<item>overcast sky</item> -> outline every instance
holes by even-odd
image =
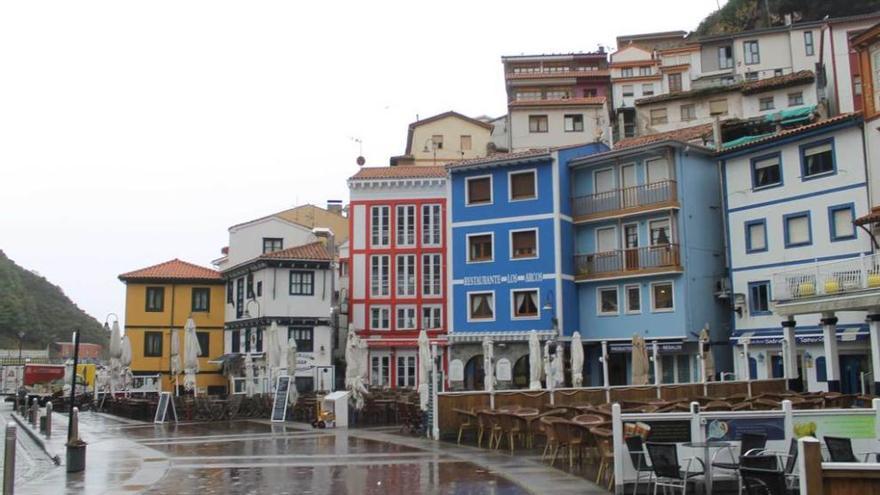
[[[403,153],[408,122],[452,109],[471,116],[504,114],[505,98],[500,57],[505,54],[593,51],[600,44],[613,48],[616,35],[694,28],[704,16],[717,8],[716,0],[541,2],[498,1],[368,2],[285,2],[164,1],[134,2],[116,0],[104,2],[0,2],[0,249],[19,264],[43,274],[101,322],[110,311],[124,316],[124,287],[116,275],[176,257],[208,266],[228,240],[227,226],[303,203],[324,205],[327,199],[348,199],[345,179],[356,172],[360,138],[368,165],[387,165],[389,156]]]

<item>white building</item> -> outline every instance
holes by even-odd
[[[851,393],[859,390],[860,373],[871,369],[868,363],[869,350],[864,312],[839,312],[834,320],[827,314],[798,314],[796,319],[788,319],[789,312],[779,312],[776,302],[790,298],[791,291],[816,292],[817,287],[839,287],[844,283],[836,277],[824,278],[812,270],[805,279],[799,273],[816,262],[858,259],[870,250],[870,239],[851,222],[869,211],[869,206],[860,116],[850,114],[806,125],[726,147],[720,156],[725,212],[729,242],[730,285],[735,312],[732,316],[736,345],[735,367],[738,378],[802,377],[808,390],[840,390]],[[792,359],[786,360],[782,341],[794,340]]]
[[[819,62],[824,69],[826,85],[823,96],[828,100],[830,114],[844,113],[861,110],[862,87],[866,79],[870,79],[871,74],[862,74],[857,59],[853,54],[852,37],[880,22],[880,11],[870,14],[830,19],[821,25],[820,34],[821,38],[820,42],[821,52]]]

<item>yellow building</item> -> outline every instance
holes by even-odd
[[[451,111],[409,123],[405,155],[391,157],[391,166],[424,165],[443,165],[447,163],[476,158],[484,157],[493,152],[491,135],[494,125]]]
[[[132,350],[132,362],[131,367],[133,375],[149,375],[162,374],[162,391],[173,391],[174,385],[170,372],[171,328],[178,329],[180,356],[182,364],[184,349],[184,325],[190,316],[194,320],[202,353],[199,359],[199,372],[197,376],[197,386],[200,393],[225,394],[228,382],[222,374],[219,366],[209,363],[223,354],[224,340],[225,283],[218,271],[175,259],[166,262],[120,275],[119,279],[126,284],[125,333],[130,339]],[[179,386],[183,385],[183,376],[179,376]]]

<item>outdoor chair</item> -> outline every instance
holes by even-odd
[[[488,448],[491,449],[497,435],[499,443],[501,430],[497,420],[496,413],[490,410],[482,410],[477,413],[480,426],[478,436],[478,446],[482,447],[482,440],[485,434],[489,434],[488,443]]]
[[[753,455],[764,450],[767,439],[767,435],[758,433],[750,433],[746,432],[741,434],[741,441],[739,457],[740,461],[744,456]],[[715,462],[713,458],[712,466],[720,469],[735,470],[739,468],[740,462],[733,460],[730,462]]]
[[[541,424],[543,432],[546,436],[546,441],[544,450],[542,454],[542,459],[543,461],[548,453],[552,454],[551,466],[554,461],[560,447],[559,439],[554,424],[555,422],[564,421],[566,420],[564,418],[555,416],[545,416],[538,420]]]
[[[625,441],[633,467],[636,472],[636,477],[635,486],[632,493],[637,495],[643,472],[647,474],[648,492],[650,489],[654,472],[648,461],[644,448],[643,440],[641,436],[630,436],[625,438]]]
[[[613,435],[612,431],[604,428],[594,427],[590,431],[596,442],[600,459],[599,471],[597,475],[597,484],[602,479],[603,475],[608,478],[607,487],[610,491],[614,483],[614,458]]]
[[[242,395],[238,394],[232,396],[229,400],[228,406],[226,411],[227,419],[237,419],[242,400]]]
[[[750,467],[741,467],[741,474],[744,486],[748,495],[788,495],[788,490],[784,473],[780,471],[772,469],[765,469]]]
[[[683,472],[678,460],[677,443],[664,443],[646,442],[646,446],[655,478],[653,494],[657,495],[657,488],[662,486],[665,494],[667,488],[681,490],[681,495],[686,495],[689,484],[695,482],[697,478],[704,475],[704,470],[692,471],[693,463],[696,459],[702,466],[702,462],[699,458],[691,457],[685,459],[686,464]]]
[[[477,418],[477,414],[470,410],[466,410],[457,408],[453,408],[453,412],[455,412],[457,416],[459,424],[457,443],[461,444],[462,433],[467,430],[477,431],[478,427]]]
[[[851,439],[844,437],[840,437],[824,436],[823,438],[828,449],[831,462],[860,462],[854,452]],[[874,452],[859,453],[864,456],[862,462],[868,462],[869,456],[873,455],[877,456],[878,462],[880,462],[880,453]]]
[[[532,419],[529,423],[529,429],[528,434],[530,447],[534,445],[534,437],[543,435],[545,439],[545,451],[548,441],[547,434],[544,428],[544,424],[540,420],[545,417],[561,417],[565,414],[565,409],[550,409],[541,413],[535,418]]]
[[[580,459],[580,450],[583,444],[583,429],[578,425],[567,419],[561,419],[551,423],[555,433],[557,441],[557,449],[562,448],[567,449],[569,460],[569,469],[573,468],[575,451],[578,450],[578,456]],[[551,467],[555,461],[555,453],[550,465]]]

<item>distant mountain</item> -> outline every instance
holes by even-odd
[[[794,22],[820,20],[826,16],[839,17],[875,12],[880,9],[880,0],[733,0],[729,0],[724,6],[706,17],[695,31],[700,35],[722,34],[784,24],[786,14],[790,14]]]
[[[11,260],[0,249],[0,348],[18,348],[18,331],[24,331],[23,348],[45,348],[49,343],[59,341],[70,341],[73,329],[80,329],[82,342],[98,343],[106,346],[107,336],[103,329],[102,324],[76,306],[64,293],[61,288],[53,284],[37,273],[21,267]]]

